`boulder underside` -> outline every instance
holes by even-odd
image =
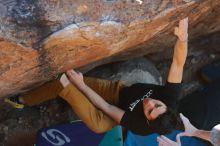
[[[123,0],[119,1],[113,0],[39,0],[0,0],[0,98],[23,92],[40,85],[53,78],[58,74],[70,68],[88,67],[93,63],[90,68],[102,64],[145,55],[152,53],[160,52],[173,46],[175,42],[175,38],[173,34],[173,29],[180,19],[189,16],[189,38],[191,42],[212,34],[217,34],[220,30],[220,0],[157,0],[151,1]]]

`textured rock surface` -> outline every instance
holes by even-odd
[[[141,58],[143,57],[139,58],[136,58],[125,61],[118,62],[111,64],[100,66],[91,71],[90,71],[85,75],[88,76],[106,79],[114,81],[119,80],[123,81],[123,83],[127,86],[129,86],[136,83],[149,83],[162,85],[162,78],[159,72],[153,64],[145,58]]]
[[[57,74],[64,71],[69,68],[77,68],[107,58],[107,61],[98,62],[97,65],[122,59],[151,53],[161,51],[172,46],[174,42],[175,38],[171,35],[175,24],[184,17],[189,16],[190,26],[190,39],[193,40],[205,35],[220,31],[220,12],[219,8],[220,4],[220,0],[153,0],[155,1],[146,0],[141,4],[135,0],[123,0],[119,1],[113,0],[39,0],[0,0],[0,97],[4,97],[27,90],[40,84],[50,79]],[[117,56],[118,52],[122,54]]]

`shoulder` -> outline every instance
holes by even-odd
[[[146,120],[144,115],[138,115],[134,113],[127,111],[126,111],[123,116],[120,122],[120,126],[121,125],[127,129],[132,131],[134,133],[140,135],[144,135],[142,136],[147,135],[153,133],[153,132],[149,126],[147,122],[147,120]]]
[[[130,86],[125,87],[125,88],[130,89],[136,89],[145,88],[143,89],[150,88],[160,86],[160,85],[153,84],[143,83],[137,83],[133,84]]]
[[[160,86],[159,85],[151,84],[139,83],[137,83],[130,86],[126,87],[125,87],[120,91],[120,95],[122,96],[126,95],[127,96],[137,97],[137,98],[142,97],[142,95],[146,94],[146,91],[158,89],[156,88]]]
[[[164,88],[166,89],[164,90],[167,90],[171,92],[181,92],[183,85],[182,83],[172,83],[167,81],[165,84]]]

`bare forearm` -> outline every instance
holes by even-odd
[[[125,112],[121,109],[115,106],[108,103],[100,96],[94,91],[89,87],[86,85],[84,85],[78,88],[86,95],[86,96],[97,108],[101,110],[106,114],[113,119],[118,123],[120,123],[122,117],[124,113]]]
[[[175,46],[174,51],[173,60],[170,68],[168,77],[167,81],[173,83],[180,83],[182,81],[183,71],[184,65],[186,60],[187,54],[187,41],[181,41],[178,39]]]
[[[188,45],[188,41],[186,40],[182,41],[179,39],[178,38],[174,49],[173,62],[171,63],[174,63],[178,65],[179,66],[183,67],[185,63],[187,55]]]
[[[198,138],[204,139],[205,140],[210,141],[210,131],[199,130],[195,132],[194,136]]]
[[[188,41],[188,18],[185,18],[179,22],[179,26],[175,28],[175,32],[174,32],[178,39],[177,40],[174,50],[173,63],[178,64],[176,65],[181,66],[183,67],[185,63],[187,55]]]

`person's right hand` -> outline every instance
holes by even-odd
[[[183,122],[185,129],[185,131],[177,135],[177,139],[178,139],[182,136],[196,136],[196,131],[197,133],[198,129],[190,123],[189,119],[187,118],[181,113],[180,116]]]
[[[180,20],[179,25],[180,26],[176,27],[175,28],[174,34],[180,39],[178,40],[185,42],[183,41],[187,41],[188,37],[188,18],[189,17],[185,18],[182,20]]]

